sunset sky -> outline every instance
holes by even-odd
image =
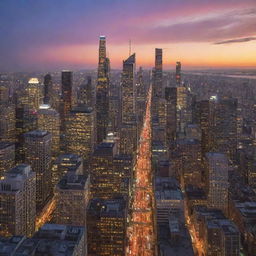
[[[151,68],[154,64],[154,47],[164,48],[164,68],[173,68],[176,61],[181,61],[186,68],[203,67],[256,67],[256,0],[0,0],[0,71],[15,71],[44,70],[70,68],[74,69],[87,68],[96,68],[98,59],[98,35],[105,35],[107,39],[107,46],[112,68],[121,68],[122,60],[128,57],[129,49],[129,39],[132,43],[132,51],[137,53],[137,65]]]

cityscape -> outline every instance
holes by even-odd
[[[25,1],[11,0],[0,2],[0,91],[0,256],[256,256],[256,22],[256,0],[207,1],[163,0],[122,1],[112,0],[63,0]]]

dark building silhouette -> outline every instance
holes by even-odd
[[[107,131],[109,111],[109,75],[110,65],[109,60],[106,56],[106,40],[105,36],[100,36],[99,49],[99,53],[98,74],[96,92],[96,116],[97,138],[97,143],[98,143],[102,142],[105,137],[106,137]]]

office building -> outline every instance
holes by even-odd
[[[53,96],[52,98],[53,91],[53,87],[52,78],[50,74],[48,74],[44,76],[44,92],[43,103],[46,104],[51,104],[53,101]]]
[[[60,150],[63,152],[67,151],[66,150],[65,138],[66,134],[66,121],[70,111],[72,108],[72,102],[73,82],[73,75],[72,71],[62,71],[61,82],[61,96],[59,108],[61,109],[59,110],[60,116],[60,135],[61,133],[60,142]]]
[[[52,136],[52,154],[53,160],[56,158],[59,153],[60,149],[60,116],[58,112],[50,107],[49,105],[45,104],[44,104],[39,107],[38,114],[38,128],[39,130],[48,131]]]
[[[87,218],[88,240],[88,255],[96,255],[98,256],[105,255],[114,256],[112,255],[121,256],[125,255],[126,226],[127,210],[127,202],[122,198],[117,199],[106,200],[98,199],[94,199],[90,200],[88,208]]]
[[[229,186],[228,177],[228,160],[225,154],[219,153],[207,153],[206,156],[207,175],[208,201],[208,207],[210,208],[214,208],[219,209],[223,211],[223,213],[227,215],[228,211],[228,190]]]
[[[91,163],[91,193],[94,198],[104,198],[102,199],[112,198],[115,196],[120,195],[120,189],[121,181],[120,170],[115,170],[114,166],[113,159],[117,152],[117,146],[112,142],[103,142],[97,146],[92,156]]]
[[[176,138],[176,133],[177,123],[176,125],[177,120],[176,116],[177,112],[177,88],[173,87],[166,87],[165,90],[166,110],[166,139],[169,146]]]
[[[179,211],[183,212],[184,210],[184,202],[181,190],[180,189],[177,180],[173,178],[167,177],[156,177],[155,180],[155,195],[156,201],[157,217],[157,221],[158,225],[168,225],[169,217],[172,213],[173,212]],[[184,218],[183,221],[184,223]]]
[[[215,120],[214,135],[215,147],[215,151],[225,153],[229,158],[234,159],[237,147],[237,103],[238,105],[237,99],[229,98],[223,98],[218,101],[216,105]]]
[[[94,99],[93,88],[91,75],[87,77],[87,82],[80,85],[78,92],[78,104],[83,104],[89,107],[94,107]]]
[[[83,168],[83,159],[79,155],[73,154],[61,154],[63,155],[59,155],[57,159],[53,162],[52,169],[52,181],[53,187],[57,184],[64,175],[71,172],[76,174],[78,175],[82,175],[84,171]]]
[[[32,171],[30,166],[25,164],[20,164],[6,172],[4,176],[0,181],[0,234],[4,236],[19,235],[32,236],[35,230],[36,204],[36,174]]]
[[[176,86],[179,87],[181,86],[181,62],[176,62],[176,73],[175,77],[176,81]]]
[[[104,36],[100,36],[99,47],[99,53],[98,74],[96,92],[96,116],[97,144],[101,143],[105,138],[107,134],[108,121],[109,109],[109,85],[110,87],[109,81],[110,63],[108,58],[106,56],[106,37]]]
[[[54,192],[56,203],[55,215],[55,219],[56,223],[60,224],[80,226],[85,226],[86,222],[86,210],[88,205],[89,195],[89,186],[90,178],[86,176],[82,175],[78,175],[74,173],[69,172],[62,178],[56,186]]]
[[[87,255],[86,232],[85,227],[75,226],[71,226],[52,224],[45,224],[32,238],[28,238],[22,241],[21,245],[19,245],[15,255],[57,255],[78,256]]]
[[[202,160],[201,145],[200,141],[199,141],[195,139],[180,139],[176,140],[176,145],[175,152],[178,157],[177,162],[176,169],[180,178],[180,181],[182,188],[189,184],[193,185],[202,186]]]
[[[50,133],[46,131],[36,130],[24,134],[25,140],[24,150],[25,152],[25,163],[30,164],[32,169],[36,174],[36,198],[37,210],[40,210],[44,206],[52,192],[51,173],[51,143],[52,137]]]
[[[43,96],[42,89],[41,85],[38,79],[39,78],[32,78],[30,79],[29,80],[27,86],[25,89],[26,99],[25,105],[27,105],[31,111],[37,111],[42,101]]]
[[[60,112],[62,116],[61,116],[63,120],[65,119],[72,107],[72,93],[73,79],[73,75],[72,71],[62,71],[62,75],[61,79],[62,85],[61,90],[62,88],[62,111]]]
[[[163,89],[163,69],[162,71],[163,66],[162,61],[163,63],[162,56],[162,49],[156,48],[155,51],[155,66],[153,70],[153,93],[152,112],[153,118],[156,122],[157,124],[159,121],[159,115],[161,111],[160,102],[161,97],[162,99]]]
[[[24,153],[24,133],[37,129],[37,122],[38,118],[37,117],[37,113],[35,112],[32,113],[27,105],[21,105],[16,107],[16,122],[15,124],[16,130],[15,157],[16,163],[24,163],[25,158]]]
[[[5,141],[12,142],[14,143],[16,138],[15,125],[15,107],[13,104],[9,103],[0,103],[0,109],[1,107],[0,116],[0,141]]]
[[[136,94],[135,73],[135,64],[136,60],[135,53],[132,55],[127,59],[123,61],[123,68],[121,80],[122,104],[122,124],[128,124],[132,122],[136,121],[135,112],[135,107],[136,97],[135,92]]]
[[[66,152],[76,154],[82,157],[85,162],[89,162],[88,161],[93,151],[95,143],[95,113],[93,109],[84,105],[79,105],[71,110],[67,118],[66,123],[66,136],[65,140],[66,146]]]
[[[0,177],[2,177],[6,171],[14,167],[15,163],[15,145],[14,143],[4,142],[0,142]]]
[[[123,154],[134,155],[136,152],[138,140],[138,129],[137,124],[138,123],[134,122],[133,123],[121,125],[120,130],[120,153]]]

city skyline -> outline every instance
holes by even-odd
[[[217,68],[225,67],[227,68],[256,67],[256,57],[255,44],[256,26],[255,22],[256,12],[256,2],[251,0],[242,1],[234,0],[224,2],[219,0],[214,2],[198,0],[188,3],[184,1],[142,1],[138,4],[133,0],[126,3],[114,0],[108,1],[102,0],[97,2],[91,1],[62,1],[61,6],[56,2],[47,0],[42,2],[24,1],[14,0],[0,3],[0,19],[2,24],[0,50],[2,61],[0,67],[1,71],[33,71],[68,68],[73,69],[79,69],[84,68],[89,69],[96,68],[98,59],[97,52],[99,35],[106,35],[108,43],[108,50],[107,54],[111,61],[111,68],[121,69],[122,61],[129,56],[129,40],[131,40],[132,52],[136,52],[138,61],[137,66],[152,67],[154,63],[154,56],[153,49],[157,47],[163,48],[163,61],[166,69],[173,68],[176,61],[181,61],[186,68],[210,67]]]

